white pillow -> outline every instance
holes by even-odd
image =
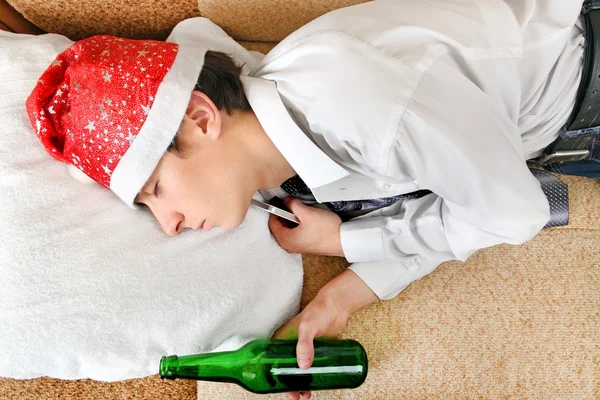
[[[301,257],[288,254],[279,247],[268,231],[266,213],[252,209],[238,230],[227,232],[217,229],[208,232],[188,231],[174,238],[166,237],[148,211],[131,210],[109,191],[96,184],[82,185],[70,176],[65,165],[49,157],[29,124],[24,104],[37,79],[57,54],[70,45],[69,39],[56,35],[33,36],[4,33],[0,38],[0,376],[25,379],[46,376],[65,379],[88,378],[109,381],[137,378],[156,374],[161,356],[175,354],[183,355],[209,351],[229,341],[239,344],[257,337],[266,337],[298,311],[302,284]]]

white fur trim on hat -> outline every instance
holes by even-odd
[[[137,195],[152,174],[178,130],[188,105],[190,97],[199,76],[207,49],[188,45],[179,45],[178,52],[173,64],[158,88],[153,105],[139,133],[112,173],[110,184],[111,190],[122,200],[132,208],[136,208],[133,203]]]

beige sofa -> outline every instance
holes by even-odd
[[[314,393],[317,399],[468,399],[473,398],[600,399],[600,180],[561,176],[569,185],[570,221],[568,226],[546,230],[523,246],[499,246],[477,252],[467,263],[449,262],[419,281],[412,284],[394,300],[381,302],[359,312],[352,317],[342,336],[356,339],[364,344],[370,359],[369,376],[365,384],[356,390]],[[10,4],[30,21],[45,31],[64,34],[74,39],[105,33],[137,38],[165,38],[172,27],[183,18],[200,15],[209,17],[248,48],[265,51],[299,26],[330,10],[365,0],[198,0],[146,1],[102,0],[9,0]],[[231,385],[185,381],[162,381],[155,376],[126,382],[64,381],[46,378],[23,381],[0,379],[0,399],[241,399],[260,398]],[[307,304],[322,285],[346,267],[344,260],[324,257],[305,257],[305,284],[303,305]],[[35,27],[22,20],[0,0],[0,27],[35,32]],[[283,399],[282,395],[263,397]]]

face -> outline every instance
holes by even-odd
[[[247,158],[242,145],[228,129],[235,124],[230,120],[236,115],[222,115],[209,98],[199,92],[194,91],[178,136],[183,151],[180,155],[167,152],[163,157],[155,170],[138,195],[136,201],[146,205],[154,215],[166,234],[173,237],[185,228],[209,230],[217,226],[224,229],[233,229],[240,225],[246,215],[253,195],[257,190],[252,183],[252,177],[246,162]]]

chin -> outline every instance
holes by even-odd
[[[219,225],[220,228],[226,230],[233,230],[239,227],[244,221],[250,208],[251,198],[245,203],[239,203],[231,206],[231,210],[237,210],[237,212],[232,212],[228,213],[226,221]]]
[[[236,218],[232,217],[231,219],[224,223],[220,225],[220,228],[226,230],[233,230],[239,227],[243,222],[245,218],[245,214],[243,214],[240,218],[239,216]]]

